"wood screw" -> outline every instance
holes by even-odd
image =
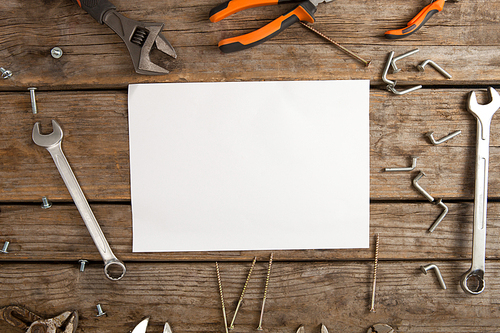
[[[262,325],[264,310],[265,305],[267,296],[267,293],[270,276],[271,268],[273,260],[273,253],[271,253],[269,263],[268,268],[265,285],[264,294],[262,304],[261,312],[260,316],[259,325],[256,330],[260,330],[259,331],[263,330]]]
[[[221,279],[219,267],[218,262],[215,263],[219,290],[222,308],[223,313],[223,317],[225,328],[225,332],[228,333],[227,317],[226,315],[225,304],[223,294]]]
[[[234,322],[237,314],[242,303],[245,292],[250,279],[251,275],[256,263],[257,257],[254,257],[253,261],[247,276],[241,295],[239,300],[231,323],[229,328],[230,330],[234,329]]]
[[[14,74],[9,70],[7,70],[2,67],[0,67],[0,69],[1,75],[3,79],[7,79],[11,77]]]
[[[85,266],[88,262],[87,260],[81,259],[80,261],[79,259],[80,267],[80,272],[84,272],[85,268]]]
[[[378,265],[379,249],[380,239],[379,234],[376,235],[375,256],[374,264],[373,279],[371,301],[370,312],[375,312],[375,299],[376,285],[377,273]]]
[[[51,208],[52,206],[52,204],[45,195],[44,197],[43,195],[42,199],[42,203],[41,208],[46,209]]]
[[[37,114],[37,108],[36,101],[35,90],[37,90],[37,88],[33,87],[31,87],[27,89],[30,91],[30,95],[32,108],[32,112],[33,114]]]
[[[99,304],[97,304],[97,310],[98,312],[97,317],[100,317],[106,315],[106,314],[102,309],[101,305]]]
[[[3,246],[2,250],[0,250],[1,253],[8,254],[8,251],[7,250],[10,243],[11,242],[6,241]]]

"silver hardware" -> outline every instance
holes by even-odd
[[[97,310],[98,312],[97,317],[105,316],[106,314],[103,310],[100,304],[97,304]]]
[[[389,53],[388,59],[385,66],[384,71],[383,69],[382,80],[389,86],[394,86],[396,85],[396,81],[392,81],[388,79],[387,78],[388,71],[391,65],[393,58],[394,54],[394,50]]]
[[[11,77],[14,74],[9,70],[7,70],[2,67],[0,67],[0,69],[1,75],[3,79],[7,79]]]
[[[420,51],[418,50],[420,49],[417,49],[410,51],[403,54],[397,57],[394,57],[392,61],[391,60],[391,64],[393,71],[393,73],[397,73],[402,70],[400,69],[396,66],[396,62],[404,58],[412,55]]]
[[[105,266],[104,269],[106,276],[111,280],[119,280],[125,275],[126,269],[124,263],[117,258],[113,253],[106,239],[78,182],[62,150],[61,145],[63,137],[62,129],[56,121],[52,120],[53,133],[44,136],[40,132],[40,122],[35,123],[32,134],[32,138],[35,144],[47,149],[52,157],[61,176],[81,216],[96,246],[104,261]]]
[[[402,91],[399,91],[395,89],[395,86],[388,85],[387,87],[388,91],[392,92],[397,95],[403,95],[417,90],[422,88],[422,85],[418,85],[407,89]]]
[[[415,169],[416,167],[418,157],[414,156],[412,156],[412,165],[409,167],[399,167],[385,168],[385,171],[388,172],[396,172],[411,171]]]
[[[432,132],[426,133],[426,136],[429,137],[430,140],[433,145],[438,145],[447,141],[460,134],[461,134],[461,130],[458,130],[438,140],[435,140],[433,136],[434,132]]]
[[[33,114],[37,114],[37,108],[36,101],[35,90],[37,90],[37,88],[33,87],[31,87],[27,89],[30,91],[30,95],[32,108],[32,112]]]
[[[435,204],[443,208],[443,210],[442,212],[435,221],[432,225],[428,230],[431,234],[434,231],[447,214],[449,210],[447,206],[442,202],[442,199],[438,199],[436,203],[435,201]]]
[[[419,185],[418,182],[425,174],[424,172],[420,171],[418,175],[412,181],[415,188],[431,202],[435,201],[434,200],[434,198]]]
[[[422,266],[420,267],[423,273],[426,274],[427,274],[428,271],[432,269],[434,270],[437,278],[442,289],[447,289],[444,281],[440,271],[438,267],[434,264],[428,264],[430,265]]]
[[[80,272],[84,272],[85,268],[85,266],[88,262],[87,260],[81,259],[79,260],[80,266]]]
[[[43,195],[42,199],[42,203],[41,207],[44,209],[47,209],[52,207],[52,204],[45,195],[44,197]]]
[[[51,55],[54,59],[58,59],[62,57],[63,53],[62,49],[58,47],[55,47],[51,49]]]
[[[425,61],[418,65],[417,66],[418,70],[423,72],[425,70],[425,66],[428,64],[435,68],[436,70],[448,79],[450,79],[453,77],[441,67],[433,61],[431,60],[425,60]]]
[[[7,250],[9,246],[10,242],[8,241],[6,241],[3,246],[2,250],[0,250],[1,253],[8,254],[9,252]]]
[[[367,333],[393,333],[395,332],[393,328],[390,326],[386,324],[382,324],[378,323],[371,326],[367,331]]]
[[[379,234],[376,235],[375,254],[374,264],[373,279],[371,301],[370,312],[375,312],[375,300],[376,286],[377,274],[378,264],[379,250],[380,238]]]
[[[478,105],[475,92],[470,93],[467,106],[468,110],[475,116],[477,121],[475,173],[475,190],[474,197],[473,230],[472,261],[471,268],[462,276],[461,283],[462,289],[471,294],[478,294],[485,290],[485,285],[484,277],[485,267],[486,227],[487,222],[486,215],[487,215],[489,151],[490,134],[491,120],[496,111],[500,108],[500,96],[496,90],[489,86],[489,94],[492,101],[485,105]]]

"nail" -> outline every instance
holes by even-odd
[[[444,281],[440,271],[438,267],[434,264],[428,264],[430,265],[422,266],[421,265],[421,269],[424,274],[427,274],[428,271],[432,269],[434,270],[437,277],[440,285],[441,285],[442,289],[447,289]]]
[[[252,264],[249,271],[239,300],[229,328],[230,330],[234,329],[234,322],[237,314],[242,303],[243,299],[248,283],[250,279],[251,275],[256,263],[257,257],[254,257]]]
[[[267,273],[265,286],[263,299],[262,304],[261,312],[260,316],[259,325],[257,328],[257,330],[264,330],[262,329],[262,325],[264,310],[265,304],[267,296],[267,293],[270,276],[271,268],[273,260],[273,253],[271,253],[269,262],[268,269]]]
[[[434,132],[432,132],[426,133],[426,136],[428,136],[430,140],[433,145],[438,145],[447,141],[460,134],[461,134],[461,130],[458,130],[438,140],[435,140],[433,136]]]
[[[8,251],[7,250],[9,246],[10,242],[8,241],[6,241],[3,246],[2,250],[0,250],[1,253],[8,254]]]
[[[37,108],[36,101],[35,90],[37,90],[37,88],[33,87],[31,87],[27,89],[30,91],[30,95],[32,108],[32,112],[33,114],[37,114]]]
[[[215,263],[216,267],[216,271],[218,283],[219,290],[222,308],[224,324],[225,326],[225,332],[228,333],[228,329],[226,313],[224,300],[222,286],[220,272],[218,263],[217,262]]]
[[[301,21],[299,22],[305,27],[309,29],[317,34],[327,40],[331,43],[333,44],[341,50],[352,57],[361,62],[366,66],[364,67],[369,67],[372,61],[368,61],[364,59],[359,56],[341,45],[322,33],[311,26]]]
[[[379,246],[379,242],[380,238],[378,232],[376,235],[375,256],[374,262],[373,281],[372,290],[371,301],[370,312],[375,312],[375,300],[376,286],[377,272],[378,266]]]
[[[106,315],[106,314],[102,309],[101,305],[99,304],[97,304],[97,310],[98,312],[97,317],[100,317]]]
[[[416,167],[418,157],[416,156],[412,156],[412,166],[410,167],[401,167],[385,168],[385,171],[388,172],[395,172],[410,171],[414,170]]]

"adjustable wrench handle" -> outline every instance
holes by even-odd
[[[55,145],[46,148],[50,153],[61,176],[91,236],[96,246],[104,261],[105,267],[105,273],[108,278],[112,280],[119,280],[124,276],[126,269],[124,263],[119,260],[113,253],[103,233],[79,184],[61,148],[61,141]],[[115,274],[115,272],[111,273],[110,269],[115,266],[118,266],[121,271],[120,275]]]
[[[110,10],[114,10],[117,8],[107,0],[73,0],[73,2],[77,3],[80,7],[86,11],[97,21],[102,24],[104,23],[103,17],[106,12]]]

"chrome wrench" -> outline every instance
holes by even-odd
[[[473,226],[472,266],[462,277],[461,282],[462,289],[471,294],[479,294],[484,291],[485,287],[484,275],[485,270],[486,230],[487,201],[489,152],[490,127],[492,118],[494,114],[500,107],[500,96],[495,89],[488,87],[491,102],[485,105],[478,105],[475,92],[470,92],[468,103],[468,110],[474,115],[477,120],[475,175],[475,186],[474,203]]]
[[[36,145],[46,148],[49,152],[54,161],[59,172],[83,220],[96,246],[104,261],[105,266],[104,270],[107,277],[111,280],[119,280],[124,276],[126,269],[124,263],[117,258],[113,253],[94,215],[76,178],[62,150],[61,144],[63,137],[62,129],[56,121],[52,119],[53,132],[47,135],[40,134],[40,122],[35,123],[32,134],[32,139]]]

